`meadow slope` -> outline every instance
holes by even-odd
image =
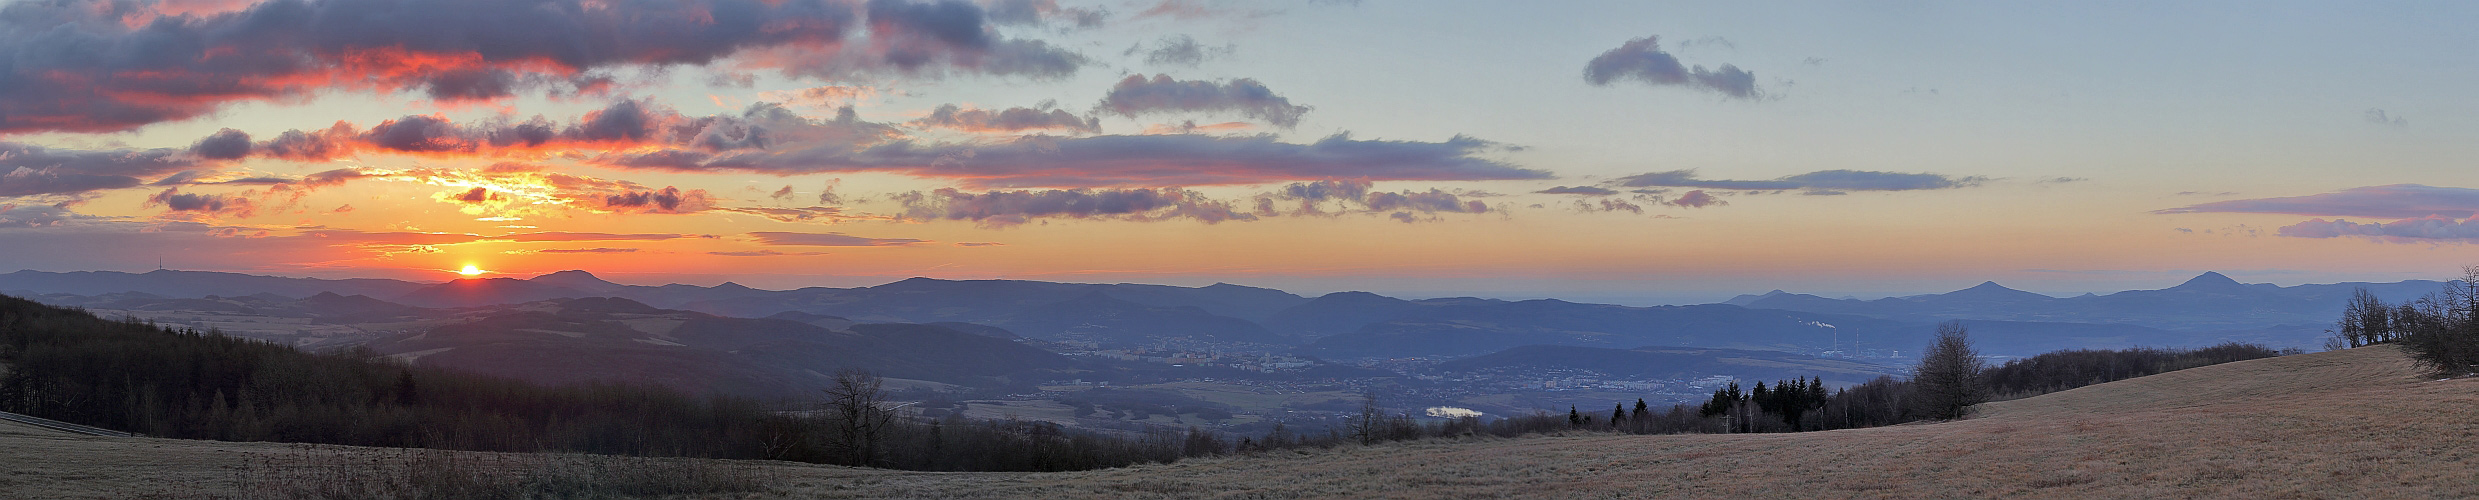
[[[1071,473],[916,473],[755,462],[736,462],[761,470],[767,487],[730,498],[1281,498],[1346,496],[1364,498],[1520,497],[2221,497],[2225,498],[2479,497],[2479,379],[2433,380],[2392,347],[2372,347],[2209,366],[1983,406],[1976,418],[1953,422],[1799,434],[1626,436],[1588,434],[1539,438],[1438,441],[1255,456]],[[241,487],[234,464],[326,459],[385,451],[362,448],[57,436],[0,429],[0,491],[36,496],[84,497],[146,493],[197,496]],[[251,473],[278,474],[285,468],[260,466]]]

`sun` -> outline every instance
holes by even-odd
[[[477,276],[484,273],[484,271],[473,265],[467,264],[458,273],[465,276]]]

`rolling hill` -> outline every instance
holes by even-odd
[[[2479,444],[2468,423],[2479,420],[2479,379],[2432,380],[2395,348],[2373,347],[2215,365],[1984,405],[1978,417],[1954,422],[1791,434],[1629,436],[1585,434],[1504,440],[1436,441],[1182,461],[1176,464],[1064,473],[917,473],[769,462],[701,462],[759,467],[768,484],[736,498],[1016,498],[1353,497],[1357,498],[1612,497],[1784,498],[2057,497],[2085,498],[2300,497],[2334,498],[2479,496],[2479,473],[2467,454]],[[250,484],[315,480],[322,463],[394,463],[373,459],[389,450],[351,447],[66,436],[18,427],[0,427],[0,468],[14,471],[7,489],[27,498],[81,498],[150,495],[239,495]],[[235,462],[269,464],[260,469],[299,477],[239,479],[231,471]],[[455,452],[480,463],[511,463],[492,454]]]

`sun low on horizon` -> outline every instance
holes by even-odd
[[[58,271],[172,268],[334,278],[532,276],[576,268],[630,284],[734,282],[764,288],[873,285],[911,277],[1266,286],[1301,293],[1362,289],[1408,296],[1585,297],[1623,303],[1692,303],[1773,289],[1874,296],[1949,291],[1988,280],[2053,295],[2168,286],[2207,270],[2254,282],[2386,281],[2449,276],[2473,260],[2479,188],[2464,172],[2479,153],[2479,103],[2466,96],[2479,77],[2474,4],[2332,5],[2314,3],[1766,5],[1607,1],[1565,3],[1175,0],[690,0],[675,2],[368,0],[0,1],[0,205],[0,267]]]

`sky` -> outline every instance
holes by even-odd
[[[573,268],[633,284],[733,282],[763,288],[872,285],[910,277],[1269,286],[1307,295],[1357,289],[1403,296],[1549,297],[1629,304],[1698,303],[1774,289],[1865,297],[1944,292],[1990,280],[2052,296],[2170,286],[2203,271],[2280,284],[2446,278],[2479,261],[2479,140],[2479,5],[2466,2],[1640,2],[887,0],[24,0],[0,4],[0,269],[147,271],[158,267],[326,278],[525,277]]]

